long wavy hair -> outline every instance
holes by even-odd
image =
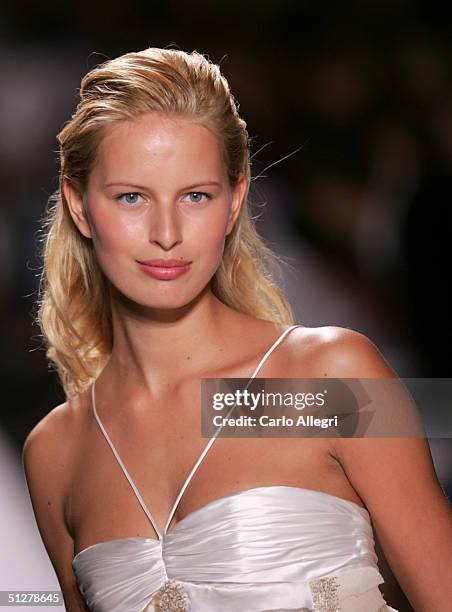
[[[250,211],[249,192],[251,176],[250,141],[245,122],[238,114],[238,106],[218,65],[196,51],[190,53],[174,49],[148,48],[138,52],[131,52],[99,64],[81,79],[80,98],[75,111],[58,134],[60,167],[58,189],[49,197],[42,221],[42,266],[37,303],[36,320],[41,330],[50,367],[56,369],[67,398],[84,391],[100,372],[111,354],[113,339],[111,309],[107,280],[97,261],[92,242],[80,233],[70,214],[62,187],[63,179],[69,180],[80,193],[84,193],[97,150],[105,132],[114,122],[132,119],[144,113],[161,112],[181,117],[205,126],[216,135],[231,187],[235,187],[241,172],[248,177],[248,185],[237,221],[226,239],[221,264],[211,280],[211,290],[222,302],[239,311],[261,319],[287,324],[295,322],[291,306],[275,278],[281,271],[281,259],[266,246],[256,231]]]

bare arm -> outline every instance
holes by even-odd
[[[45,547],[56,573],[63,595],[67,612],[90,612],[79,591],[71,565],[74,552],[74,544],[66,520],[64,502],[70,476],[70,445],[71,435],[68,425],[68,411],[67,404],[63,404],[53,409],[45,418],[40,421],[30,433],[25,441],[22,453],[22,458],[26,480],[37,525]]]
[[[450,609],[452,598],[452,584],[450,580],[450,572],[452,565],[452,508],[440,485],[434,467],[428,442],[425,438],[339,438],[335,439],[335,452],[349,480],[367,507],[387,560],[405,593],[416,612],[433,612]],[[373,343],[362,334],[343,328],[331,328],[332,334],[323,353],[325,366],[329,377],[346,378],[393,378],[397,377]]]

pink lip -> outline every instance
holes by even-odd
[[[188,261],[184,261],[177,259],[155,259],[151,260],[142,260],[138,261],[138,263],[150,266],[155,266],[160,268],[163,267],[172,267],[170,268],[176,267],[185,266],[192,262]]]
[[[138,262],[142,270],[154,278],[162,280],[171,280],[180,276],[189,270],[191,262],[183,263],[179,260],[152,260],[152,264],[142,262]],[[175,262],[177,264],[169,266],[167,262]],[[164,265],[159,265],[154,262],[164,262]]]

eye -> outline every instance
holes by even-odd
[[[127,197],[131,196],[134,198],[141,195],[139,192],[128,192],[126,193],[121,194],[115,198],[119,200],[119,201],[126,196]],[[136,199],[133,201],[125,201],[126,204],[135,204],[137,203]]]
[[[194,191],[192,192],[188,192],[187,195],[194,195],[198,197],[200,196],[204,196],[207,198],[205,199],[210,199],[211,197],[208,193],[204,192],[198,192]],[[192,203],[202,203],[202,200],[198,199],[193,202],[193,200],[192,199]]]

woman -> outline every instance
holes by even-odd
[[[200,382],[201,378],[282,377],[396,377],[371,341],[356,331],[335,327],[311,328],[294,324],[289,303],[267,272],[278,263],[254,230],[248,206],[250,166],[248,133],[220,68],[197,52],[150,48],[105,62],[83,77],[77,110],[59,134],[61,161],[60,186],[48,210],[39,321],[48,344],[48,357],[56,366],[68,400],[55,408],[30,432],[22,452],[27,481],[39,529],[61,585],[67,610],[139,612],[152,610],[233,611],[294,610],[392,611],[381,596],[371,521],[379,532],[388,560],[416,610],[446,610],[451,594],[445,575],[451,561],[449,505],[436,478],[428,448],[424,439],[255,438],[201,438],[199,430]]]

